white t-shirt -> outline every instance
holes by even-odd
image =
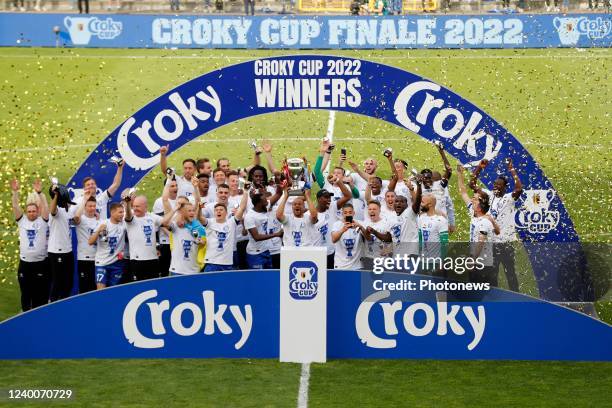
[[[268,224],[268,234],[278,233],[283,227],[276,217],[276,208],[272,211],[268,212],[269,221]],[[280,254],[282,246],[282,242],[283,242],[281,237],[276,237],[269,240],[269,244],[268,248],[271,255]]]
[[[334,245],[331,239],[331,229],[337,220],[337,202],[332,201],[329,208],[323,213],[319,212],[318,215],[317,221],[314,225],[314,230],[312,236],[312,246],[317,247],[327,247],[327,254],[330,255],[334,253],[335,249]],[[307,212],[304,216],[305,219],[309,220],[311,215]]]
[[[300,218],[298,218],[292,213],[284,216],[283,228],[284,232],[283,239],[283,245],[293,247],[309,247],[313,246],[312,234],[315,232],[314,227],[309,218],[304,215]]]
[[[37,262],[42,261],[47,258],[47,236],[48,226],[46,221],[40,216],[33,221],[31,221],[23,214],[17,222],[19,233],[19,251],[21,260],[27,262]]]
[[[364,200],[358,198],[354,198],[350,201],[353,206],[354,212],[354,219],[360,221],[364,220],[366,216],[367,210],[367,206]],[[342,221],[342,214],[340,213],[338,220]]]
[[[97,250],[97,242],[92,245],[89,245],[88,240],[98,227],[101,221],[95,217],[89,217],[85,214],[81,214],[79,225],[76,225],[77,241],[78,242],[77,249],[77,258],[81,261],[94,261]]]
[[[448,233],[448,222],[446,217],[436,214],[430,216],[427,214],[421,214],[418,219],[419,230],[422,238],[422,244],[421,253],[426,257],[436,258],[441,257],[440,234],[444,233]]]
[[[153,260],[158,258],[156,244],[157,246],[156,231],[161,227],[162,217],[153,213],[146,213],[143,217],[137,217],[134,213],[131,221],[126,221],[126,225],[129,244],[130,259],[139,261],[148,260]]]
[[[190,180],[186,180],[183,176],[178,176],[177,174],[176,178],[177,186],[177,197],[180,196],[189,197],[193,195],[194,193],[194,187]]]
[[[490,220],[484,216],[479,217],[472,217],[470,227],[470,236],[471,248],[470,253],[475,256],[476,247],[481,235],[485,235],[486,239],[484,247],[478,256],[483,259],[483,264],[486,266],[493,266],[493,254],[492,241],[494,233],[494,227]]]
[[[261,213],[254,211],[249,211],[244,220],[244,227],[247,231],[255,227],[260,234],[268,234],[269,217],[268,212]],[[247,245],[246,252],[251,255],[255,255],[269,250],[270,245],[269,240],[256,241],[249,232],[249,241]]]
[[[172,222],[169,227],[172,234],[172,238],[171,261],[169,271],[173,273],[185,275],[186,274],[196,274],[200,272],[200,268],[197,262],[198,248],[199,247],[189,228],[181,227],[183,228],[178,227],[176,223]]]
[[[228,200],[229,205],[228,212],[229,215],[235,215],[231,213],[235,209],[237,210],[240,205],[242,199],[242,195],[237,195],[235,196],[230,196]],[[248,240],[248,232],[245,236],[243,233],[244,227],[243,220],[237,225],[236,236],[236,242],[239,242]],[[246,207],[243,215],[243,219],[249,210]],[[251,201],[248,198],[247,201]],[[236,250],[236,245],[235,248]]]
[[[380,214],[382,218],[388,221],[388,224],[392,224],[394,220],[394,218],[398,216],[397,215],[396,211],[393,209],[389,209],[384,201],[381,205],[381,210]]]
[[[490,190],[483,190],[489,195],[490,203],[489,213],[496,221],[500,229],[500,235],[494,235],[492,239],[493,242],[509,242],[516,241],[515,218],[515,201],[511,193],[507,193],[500,197],[495,196]]]
[[[391,233],[394,245],[394,252],[397,254],[401,254],[414,255],[418,254],[418,224],[417,226],[418,215],[414,213],[412,207],[407,207],[402,214],[389,218],[390,231]]]
[[[161,197],[156,199],[156,200],[153,206],[153,212],[161,217],[164,213],[163,202]],[[159,243],[162,245],[169,245],[169,238],[168,234],[164,230],[166,229],[162,227],[159,230]],[[168,199],[171,208],[174,209],[176,206],[176,199]]]
[[[72,251],[72,240],[70,228],[70,223],[74,216],[76,210],[76,206],[70,206],[68,210],[63,208],[57,207],[56,215],[49,214],[49,219],[48,223],[49,229],[48,252],[51,253],[68,253]]]
[[[364,245],[361,233],[355,228],[351,228],[344,232],[339,240],[335,243],[334,266],[335,269],[358,269],[362,268],[361,258]],[[341,221],[337,221],[332,228],[332,232],[340,231],[343,227],[344,223]]]
[[[237,227],[239,223],[232,215],[225,222],[219,223],[214,219],[207,219],[206,229],[207,239],[207,248],[205,260],[207,264],[226,265],[233,265],[233,255],[235,244]]]
[[[396,195],[406,197],[409,204],[409,206],[412,201],[412,196],[408,187],[404,182],[405,181],[402,180],[398,181],[394,190],[396,194]]]
[[[106,223],[106,237],[99,235],[97,242],[97,248],[95,260],[96,266],[107,266],[119,260],[119,253],[123,257],[126,246],[126,227],[125,222],[122,221],[116,225],[109,220],[105,220],[99,224]]]
[[[99,220],[106,220],[108,217],[108,203],[112,197],[108,191],[109,190],[105,190],[100,193],[96,195],[96,211],[99,215]],[[78,195],[80,196],[75,196],[73,200],[77,205],[81,204],[82,200],[84,199],[84,195]]]
[[[370,240],[366,241],[365,246],[364,256],[370,258],[375,258],[383,256],[389,256],[391,251],[390,250],[390,243],[386,243],[380,240],[372,233]],[[366,219],[362,224],[364,228],[371,227],[380,233],[390,232],[390,227],[385,219],[381,219],[375,222],[370,219]]]

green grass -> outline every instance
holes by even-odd
[[[563,199],[583,241],[611,242],[612,224],[606,219],[612,208],[610,152],[612,148],[609,103],[612,87],[609,72],[612,50],[497,50],[333,51],[338,54],[382,62],[422,75],[455,91],[489,113],[521,141],[541,165]],[[7,186],[10,179],[17,176],[25,185],[36,176],[45,177],[54,174],[66,181],[92,149],[81,145],[95,144],[140,107],[175,86],[212,70],[258,57],[287,54],[280,51],[107,50],[3,49],[0,53],[0,186]],[[610,406],[605,386],[610,384],[611,364],[518,362],[338,361],[312,367],[311,406],[495,406]],[[75,389],[78,406],[160,406],[164,405],[225,406],[294,406],[300,368],[259,360],[68,361],[4,362],[0,365],[0,387],[69,386]],[[274,138],[277,155],[315,155],[317,142],[305,138],[320,138],[326,133],[328,112],[309,110],[265,115],[230,124],[201,138],[207,143],[191,143],[169,158],[174,167],[185,157],[229,157],[235,166],[245,166],[251,159],[246,140]],[[434,149],[420,137],[380,121],[340,112],[336,117],[334,136],[337,145],[348,148],[349,157],[360,161],[390,146],[413,167],[441,167]],[[7,187],[0,196],[0,321],[19,312],[19,292],[16,280],[17,248]],[[538,295],[524,255],[520,256],[519,269],[522,293]],[[452,239],[466,239],[469,220],[461,208],[454,179],[451,183],[457,209],[459,231]],[[159,195],[160,172],[156,169],[137,187],[152,199]],[[612,323],[610,294],[596,306],[602,319]]]
[[[53,401],[51,405],[73,407],[77,406],[96,407],[108,406],[155,407],[177,406],[184,407],[219,407],[230,406],[253,407],[282,407],[293,406],[298,392],[300,367],[296,364],[286,364],[268,360],[219,360],[215,359],[203,360],[185,359],[169,360],[69,360],[3,361],[0,367],[0,387],[4,389],[14,388],[23,389],[71,389],[75,397],[65,402]],[[45,401],[40,403],[22,402],[13,405],[21,407],[32,406],[48,406],[51,402]]]

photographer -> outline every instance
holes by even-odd
[[[363,236],[365,228],[358,223],[354,218],[355,213],[352,204],[347,203],[342,206],[342,212],[343,216],[342,220],[336,221],[332,227],[331,238],[335,248],[334,265],[334,269],[362,269],[362,264],[361,259],[363,248]]]

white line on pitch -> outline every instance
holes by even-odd
[[[0,149],[0,154],[8,154],[18,152],[29,152],[55,150],[65,150],[83,148],[96,147],[98,144],[76,144],[72,145],[45,147],[37,147],[6,149]],[[593,144],[589,145],[577,144],[563,144],[527,142],[522,142],[523,145],[527,146],[572,148],[589,149],[598,150],[596,149],[612,150],[612,145]],[[251,138],[232,138],[228,139],[197,139],[192,142],[196,143],[224,143],[247,142],[254,140]],[[292,137],[267,138],[267,140],[280,142],[285,141],[320,141],[321,137],[303,137],[296,136]],[[340,141],[355,142],[372,141],[372,138],[361,138],[335,138],[336,142]],[[379,141],[404,141],[408,138],[387,138],[381,137]]]
[[[297,405],[298,408],[307,408],[308,404],[308,393],[310,373],[310,363],[303,363],[301,367],[300,381],[299,386]]]

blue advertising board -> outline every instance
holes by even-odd
[[[84,177],[94,176],[100,189],[108,188],[114,177],[115,167],[107,161],[114,155],[120,155],[125,161],[121,189],[135,186],[146,174],[160,164],[160,146],[169,145],[170,154],[191,141],[227,124],[256,115],[299,109],[320,109],[350,112],[383,120],[399,127],[408,136],[412,132],[432,142],[440,142],[448,153],[464,164],[476,166],[485,158],[490,163],[480,178],[491,191],[496,176],[505,172],[505,159],[511,159],[520,176],[524,192],[518,204],[515,221],[520,238],[524,240],[542,298],[555,301],[594,301],[592,278],[582,267],[568,268],[568,264],[581,249],[577,233],[560,197],[535,160],[516,138],[483,110],[450,90],[420,76],[383,64],[357,59],[319,55],[301,55],[260,59],[229,66],[195,78],[160,96],[129,117],[106,137],[79,168],[68,184],[78,196]],[[509,190],[514,188],[510,180]]]
[[[113,287],[73,297],[32,310],[0,323],[0,359],[65,358],[277,358],[279,353],[279,279],[278,270],[209,273],[158,279]],[[356,271],[328,271],[327,327],[327,354],[329,358],[391,358],[565,360],[612,360],[612,327],[580,313],[543,301],[498,289],[492,289],[482,294],[479,300],[464,299],[450,290],[447,302],[436,302],[436,290],[421,289],[421,282],[441,283],[441,279],[417,275],[384,273],[384,282],[413,282],[415,290],[402,290],[403,301],[393,300],[388,290],[373,290],[364,300],[361,289],[370,272]]]
[[[312,49],[441,48],[537,48],[560,47],[610,47],[612,43],[612,19],[610,14],[462,15],[418,15],[365,17],[341,16],[198,16],[156,15],[84,15],[3,13],[0,17],[0,46],[57,46],[128,48],[175,48]],[[54,26],[59,30],[56,37]]]

